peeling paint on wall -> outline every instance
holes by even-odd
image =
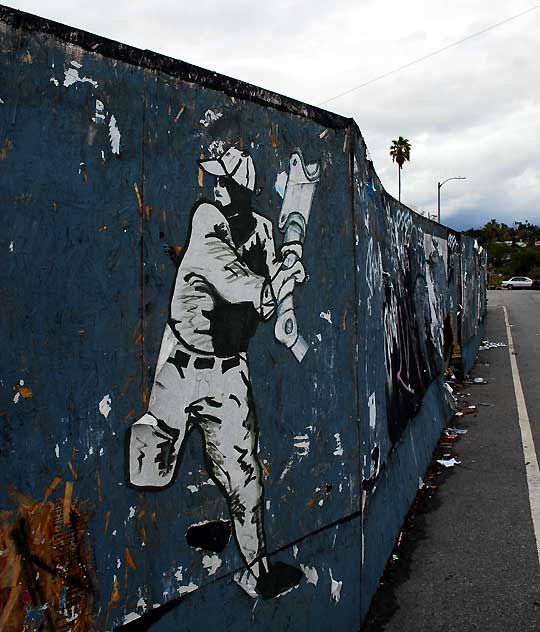
[[[6,480],[31,497],[44,501],[16,501],[0,486],[7,540],[21,515],[31,523],[46,514],[52,529],[34,547],[44,547],[57,573],[39,568],[38,586],[50,584],[53,602],[24,577],[14,590],[10,577],[19,554],[13,548],[0,595],[4,612],[33,619],[35,628],[57,615],[59,631],[135,629],[160,616],[162,629],[268,627],[268,606],[260,598],[272,599],[272,626],[285,629],[314,629],[324,620],[337,629],[359,628],[362,559],[374,580],[373,544],[393,537],[373,514],[393,460],[413,469],[422,456],[415,437],[414,458],[391,458],[426,420],[417,417],[444,370],[447,357],[459,355],[461,341],[471,346],[481,330],[485,299],[480,281],[486,255],[467,238],[417,216],[386,194],[374,171],[358,128],[349,120],[188,65],[135,49],[0,8],[4,97],[0,111],[10,135],[0,138],[0,158],[9,176],[3,184],[5,318],[2,322],[1,439],[0,463]],[[407,481],[418,481],[417,471],[401,479],[390,502],[400,505]],[[33,275],[23,272],[28,253],[32,253]],[[70,556],[79,550],[84,562],[76,566]],[[28,81],[17,81],[21,63]]]
[[[109,137],[111,145],[111,150],[113,154],[119,155],[120,151],[120,143],[121,135],[117,125],[116,119],[114,115],[111,115],[109,123]]]
[[[91,78],[86,76],[82,77],[79,76],[79,70],[82,66],[76,62],[72,61],[71,63],[72,67],[67,68],[64,72],[64,81],[63,83],[64,87],[68,87],[74,84],[79,83],[90,83],[94,88],[98,88],[98,83]],[[55,80],[54,82],[56,86],[57,85]]]

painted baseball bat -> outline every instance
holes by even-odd
[[[290,157],[289,173],[278,223],[279,229],[284,235],[281,251],[283,258],[282,267],[291,268],[302,256],[304,242],[315,189],[320,177],[320,167],[318,163],[305,163],[301,152],[298,148]],[[276,311],[277,315],[274,330],[275,338],[292,351],[297,360],[301,362],[309,348],[307,343],[298,331],[296,315],[294,310],[293,289],[280,300]]]

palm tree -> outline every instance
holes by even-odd
[[[401,170],[405,161],[410,161],[410,155],[411,145],[408,139],[399,136],[398,140],[392,140],[392,144],[390,148],[390,154],[392,158],[392,161],[398,163],[398,171],[399,193],[398,199],[401,201]]]
[[[489,242],[493,241],[498,238],[499,234],[501,231],[501,226],[494,217],[488,222],[484,226],[482,230],[484,234],[485,241]]]

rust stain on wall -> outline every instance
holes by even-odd
[[[183,104],[177,113],[174,119],[174,123],[177,123],[178,120],[184,111],[185,110],[185,106]]]
[[[271,135],[271,144],[274,149],[277,147],[277,123],[274,130],[274,125],[271,125],[271,131],[270,129]]]
[[[4,144],[1,150],[0,151],[0,160],[6,160],[10,151],[15,147],[14,143],[12,141],[9,137],[6,137]]]
[[[135,181],[133,184],[134,189],[137,199],[139,210],[142,216],[143,212],[143,204],[142,199],[137,182]]]
[[[95,588],[90,548],[83,541],[90,513],[82,507],[72,503],[72,483],[67,483],[65,498],[39,502],[12,489],[11,496],[18,506],[15,510],[0,513],[0,617],[0,632],[12,632],[46,630],[53,632],[86,632],[92,628]],[[46,489],[45,498],[49,496],[61,481],[57,476]],[[69,505],[66,511],[66,502],[69,497]]]
[[[19,384],[14,387],[15,391],[20,394],[20,396],[24,399],[30,399],[33,397],[33,393],[31,389],[25,386]]]
[[[203,187],[204,177],[204,173],[202,169],[202,168],[199,167],[198,172],[198,184],[201,189]],[[205,156],[203,155],[205,154],[200,154],[200,160],[203,160]]]

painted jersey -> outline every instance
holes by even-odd
[[[279,266],[276,256],[271,221],[253,212],[254,228],[240,245],[234,243],[230,223],[215,204],[202,201],[193,213],[189,243],[179,266],[171,302],[170,315],[170,325],[178,339],[189,349],[198,353],[227,357],[246,351],[249,340],[255,332],[258,321],[271,317],[275,304],[269,281]]]

